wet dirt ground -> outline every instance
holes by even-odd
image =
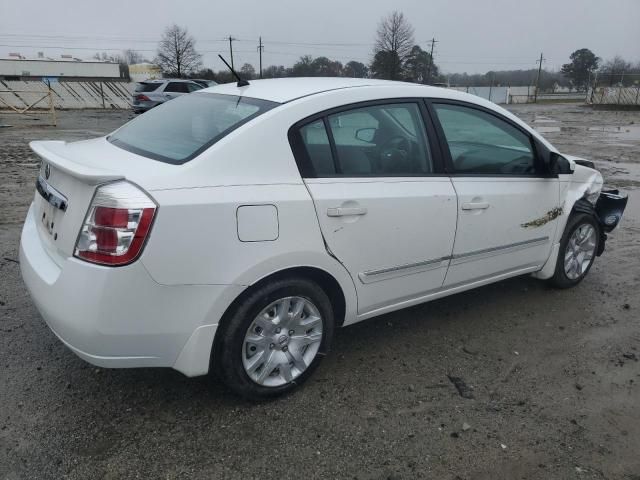
[[[111,131],[131,116],[126,112],[79,111],[59,112],[59,127],[20,126],[14,117],[0,117],[0,123],[17,125],[0,129],[0,479],[240,478],[459,479],[640,479],[640,131],[640,112],[597,111],[573,105],[516,105],[509,109],[534,126],[564,152],[594,159],[610,185],[624,187],[632,195],[621,227],[611,235],[605,252],[584,282],[574,289],[558,292],[529,277],[513,279],[364,322],[339,331],[331,354],[304,388],[284,398],[263,404],[248,404],[229,394],[217,381],[206,378],[188,379],[175,372],[161,369],[109,370],[89,366],[65,348],[44,324],[21,282],[17,260],[20,227],[33,193],[38,161],[26,145],[31,139],[81,139]]]

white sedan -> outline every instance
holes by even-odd
[[[619,223],[627,198],[618,192],[601,192],[603,179],[590,162],[559,154],[551,144],[511,113],[477,97],[447,89],[365,79],[314,79],[253,80],[250,85],[225,84],[199,91],[153,109],[105,137],[80,142],[40,141],[30,143],[43,162],[21,238],[20,263],[25,284],[48,326],[73,352],[92,364],[107,367],[171,367],[191,377],[215,371],[234,392],[249,398],[271,397],[290,390],[307,379],[329,349],[335,328],[514,276],[529,274],[563,288],[579,284],[603,250],[606,234]]]

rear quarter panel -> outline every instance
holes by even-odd
[[[347,318],[355,317],[357,302],[353,282],[343,266],[326,252],[311,198],[304,184],[246,185],[157,191],[153,194],[160,205],[151,236],[141,259],[146,269],[155,281],[164,285],[251,285],[271,274],[288,268],[304,266],[319,268],[330,274],[341,284],[347,305]],[[238,236],[237,211],[241,205],[273,205],[277,208],[278,238],[271,241],[241,241]]]

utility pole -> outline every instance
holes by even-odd
[[[431,38],[433,39],[426,43],[431,43],[430,54],[430,61],[428,66],[427,75],[427,83],[430,83],[431,77],[432,66],[434,62],[433,57],[433,55],[435,43],[439,42],[433,38]]]
[[[541,75],[541,71],[543,62],[545,60],[543,57],[543,53],[541,52],[539,61],[538,59],[537,62],[538,64],[539,62],[539,66],[536,78],[536,82],[534,96],[534,103],[537,103],[537,99],[539,88],[539,83]]]
[[[489,97],[488,100],[491,101],[492,90],[494,82],[495,73],[492,70],[491,74],[490,87],[489,93]]]
[[[259,78],[261,79],[263,78],[262,65],[262,55],[264,48],[264,46],[262,42],[261,35],[259,38],[259,45],[257,49],[259,53]]]
[[[231,67],[233,69],[234,69],[234,65],[233,52],[232,43],[235,39],[230,35],[228,38],[230,51]]]

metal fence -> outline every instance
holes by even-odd
[[[633,105],[640,106],[640,85],[635,86],[625,87],[622,86],[614,87],[596,87],[589,90],[587,97],[589,103],[597,105]]]
[[[509,103],[509,87],[495,86],[494,87],[488,86],[468,86],[464,87],[448,87],[451,89],[468,93],[478,96],[498,104],[504,104]]]
[[[42,116],[43,114],[50,117],[50,121],[49,125],[56,126],[57,122],[52,88],[42,82],[34,87],[20,90],[13,88],[7,88],[6,82],[0,82],[5,87],[0,87],[0,112],[2,115],[11,114],[15,114],[23,116]]]
[[[0,80],[0,97],[4,107],[21,109],[29,105],[32,92],[40,92],[43,88],[50,88],[54,105],[58,109],[82,109],[86,108],[105,109],[129,109],[131,98],[135,83],[130,82],[70,81],[53,82],[48,85],[40,81],[14,81]]]
[[[586,99],[586,92],[568,92],[542,93],[535,94],[536,86],[519,86],[511,87],[507,86],[479,87],[469,86],[467,87],[451,87],[452,89],[469,93],[486,99],[498,104],[504,104],[546,102],[584,102]]]

